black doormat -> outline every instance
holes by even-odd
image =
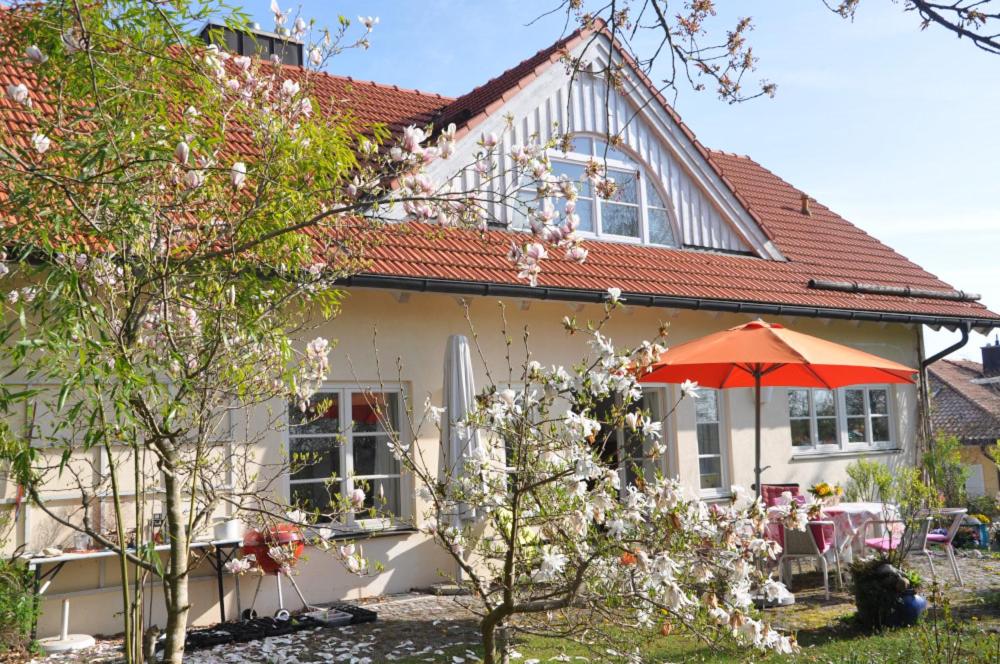
[[[323,604],[324,608],[328,608],[350,614],[352,616],[351,625],[377,621],[377,612],[352,604],[337,602],[332,602]]]

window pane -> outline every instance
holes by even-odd
[[[339,397],[338,393],[318,392],[310,400],[307,408],[304,412],[295,404],[289,404],[289,435],[305,434],[334,433],[340,433],[339,408]]]
[[[806,419],[797,419],[790,422],[792,441],[793,446],[810,446],[812,445],[810,420]]]
[[[317,510],[321,512],[330,512],[332,508],[331,503],[331,495],[337,495],[341,491],[339,482],[328,483],[316,482],[317,483],[297,484],[292,484],[290,494],[292,504],[308,511]]]
[[[879,414],[888,415],[888,392],[884,389],[870,389],[869,392],[870,412],[873,414]]]
[[[819,444],[828,445],[833,445],[837,444],[837,426],[835,418],[817,418],[817,431]]]
[[[384,425],[388,425],[393,431],[398,431],[398,393],[353,392],[351,396],[351,412],[353,431],[360,433],[368,433],[385,432]]]
[[[849,442],[866,442],[868,439],[866,422],[864,417],[847,417],[848,437]]]
[[[836,413],[836,401],[834,392],[830,390],[820,389],[815,389],[813,393],[815,408],[815,412],[817,416],[834,416]]]
[[[716,422],[719,420],[718,413],[718,399],[717,392],[713,390],[701,390],[699,398],[695,399],[696,421],[700,423]]]
[[[591,196],[589,180],[583,179],[585,169],[583,165],[555,160],[551,161],[553,175],[564,175],[576,184],[578,194],[582,196]]]
[[[352,452],[353,456],[353,472],[355,476],[374,475],[383,475],[400,474],[399,462],[394,458],[389,449],[387,436],[357,436],[353,438]]]
[[[864,390],[856,389],[849,389],[845,391],[845,397],[846,411],[847,415],[864,415]]]
[[[700,476],[700,484],[702,489],[716,489],[721,488],[722,484],[721,461],[720,457],[699,458]]]
[[[355,480],[355,487],[362,488],[365,492],[364,508],[360,511],[355,513],[355,518],[363,519],[368,518],[376,518],[400,515],[400,478],[388,478],[390,479]]]
[[[654,244],[675,245],[672,229],[667,211],[662,209],[648,208],[647,213],[649,228],[649,242]]]
[[[579,137],[573,137],[570,142],[571,146],[570,151],[576,153],[587,155],[592,155],[593,151],[593,143],[591,138],[577,136]]]
[[[658,188],[654,186],[650,178],[656,176],[648,172],[645,174],[647,175],[645,183],[646,197],[646,201],[647,207],[665,209],[667,206],[660,195]]]
[[[580,218],[580,222],[578,230],[589,232],[594,232],[593,215],[593,207],[594,203],[592,199],[577,198],[575,212]]]
[[[872,417],[872,436],[873,442],[889,442],[891,437],[890,434],[890,426],[888,417]]]
[[[325,479],[340,475],[340,437],[297,438],[291,437],[290,442],[291,461],[294,471],[291,476],[292,479]]]
[[[789,413],[789,417],[809,417],[809,391],[804,389],[792,389],[788,391]]]
[[[602,232],[606,234],[618,235],[639,238],[639,222],[638,207],[628,206],[609,203],[604,201],[601,209],[602,217]]]
[[[697,424],[697,434],[699,454],[720,454],[719,424]]]
[[[633,160],[628,154],[609,145],[605,141],[595,140],[595,153],[598,161],[606,160],[615,160],[632,164]]]
[[[608,169],[608,176],[613,179],[616,184],[615,192],[609,200],[618,203],[622,203],[638,205],[638,185],[637,174],[634,172]]]

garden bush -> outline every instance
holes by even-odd
[[[848,466],[847,473],[850,479],[845,488],[846,498],[850,501],[875,502],[887,502],[893,499],[893,474],[885,464],[875,461],[869,461],[865,459],[859,459]]]
[[[964,506],[966,502],[966,495],[965,484],[968,477],[969,471],[961,458],[961,443],[956,436],[938,435],[931,446],[923,455],[922,464],[929,483],[938,493],[945,506],[952,507]]]
[[[26,566],[13,560],[0,559],[0,654],[24,654],[31,650],[32,643],[30,635],[37,609],[33,592],[33,579]]]

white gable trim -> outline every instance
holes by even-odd
[[[432,163],[429,174],[439,181],[455,177],[454,165],[470,163],[479,149],[477,142],[482,134],[493,132],[501,138],[498,154],[500,175],[496,184],[497,191],[511,186],[506,180],[511,171],[510,146],[526,142],[534,134],[543,142],[549,140],[554,132],[606,133],[609,114],[613,133],[618,133],[632,116],[623,136],[629,149],[640,157],[646,167],[660,176],[662,187],[669,196],[676,222],[683,227],[680,242],[707,248],[753,252],[762,257],[778,260],[785,259],[678,125],[636,74],[629,69],[626,95],[614,93],[610,96],[619,113],[608,113],[598,106],[595,90],[604,84],[589,74],[579,74],[570,88],[570,75],[561,64],[555,63],[544,68],[536,78],[511,95],[499,108],[458,141],[455,154],[450,160]],[[461,188],[471,190],[483,187],[476,173],[468,170],[458,175]],[[588,60],[607,58],[607,39],[599,43],[605,48],[588,50]],[[491,213],[506,222],[508,211],[497,206]],[[592,98],[585,103],[582,98],[585,87]],[[578,56],[586,46],[580,43],[573,51]],[[508,129],[507,118],[514,118],[513,126]],[[485,189],[491,193],[495,186],[488,184]]]

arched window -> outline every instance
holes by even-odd
[[[579,196],[576,211],[580,217],[579,233],[611,240],[640,242],[657,245],[678,246],[672,218],[655,176],[650,173],[632,156],[609,145],[597,137],[578,135],[571,140],[570,153],[555,150],[549,155],[555,175],[564,175],[578,183]],[[608,177],[613,178],[618,187],[612,199],[601,199],[589,184],[581,180],[587,163],[592,159],[606,165]]]

